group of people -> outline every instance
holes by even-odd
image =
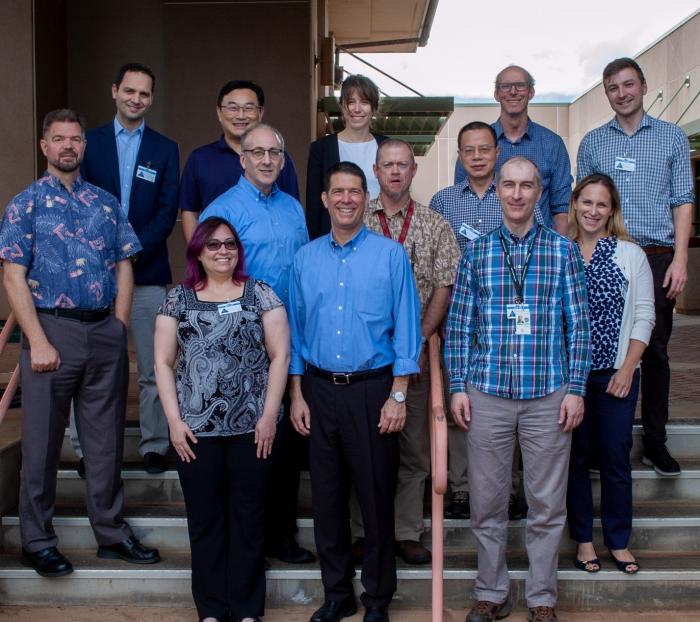
[[[159,552],[138,542],[123,517],[123,490],[120,474],[128,376],[127,325],[137,349],[144,468],[152,473],[167,468],[166,451],[172,446],[185,500],[192,555],[192,593],[202,621],[256,622],[264,613],[266,556],[292,563],[312,562],[315,556],[295,541],[299,470],[310,468],[315,540],[326,598],[309,622],[335,622],[356,612],[354,556],[361,554],[364,622],[385,622],[396,585],[396,554],[409,563],[428,563],[431,553],[422,543],[424,489],[429,474],[427,341],[436,332],[445,339],[445,371],[454,421],[449,444],[450,516],[469,516],[478,547],[478,572],[468,622],[486,622],[507,616],[512,606],[506,562],[507,526],[521,461],[529,566],[525,592],[530,621],[556,621],[558,547],[566,521],[577,547],[573,563],[584,572],[602,568],[592,538],[593,506],[589,471],[600,468],[604,543],[619,570],[633,575],[640,566],[628,548],[632,513],[630,451],[637,394],[641,386],[645,463],[667,476],[681,471],[665,447],[669,381],[668,348],[674,299],[685,285],[693,196],[688,140],[677,127],[647,116],[642,105],[647,83],[637,62],[624,58],[609,63],[602,77],[615,117],[582,139],[573,193],[568,154],[561,138],[527,117],[535,82],[525,69],[510,65],[497,75],[494,96],[502,108],[496,123],[471,122],[459,131],[455,185],[441,189],[426,207],[410,196],[417,165],[409,143],[369,131],[380,104],[378,88],[365,76],[349,76],[340,88],[344,130],[314,142],[308,155],[306,210],[301,207],[295,169],[278,130],[263,123],[264,93],[256,83],[233,80],[220,89],[216,109],[223,136],[189,155],[178,186],[178,146],[143,123],[154,95],[155,75],[143,64],[124,65],[111,88],[117,111],[113,122],[86,133],[83,118],[67,108],[47,114],[40,142],[48,172],[9,203],[0,226],[0,254],[9,301],[22,328],[23,454],[19,510],[24,561],[45,577],[71,573],[52,527],[58,457],[71,402],[84,459],[88,509],[100,556],[145,564],[159,561]],[[171,277],[165,244],[180,208],[187,247],[187,278],[166,293]]]

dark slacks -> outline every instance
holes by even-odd
[[[668,348],[672,330],[675,299],[668,299],[666,295],[668,288],[662,288],[664,276],[673,258],[672,253],[649,255],[648,260],[653,274],[656,322],[648,346],[643,354],[641,366],[641,402],[642,422],[644,431],[643,444],[645,449],[652,450],[666,443],[666,425],[669,415],[668,405],[670,384],[670,374]]]
[[[639,388],[639,370],[635,372],[629,395],[624,398],[616,398],[606,393],[606,388],[615,369],[591,371],[588,378],[584,420],[573,432],[567,498],[568,523],[571,538],[577,542],[592,542],[593,504],[590,471],[593,456],[597,456],[600,470],[601,490],[601,518],[605,546],[615,550],[627,548],[630,536],[632,519],[632,485],[630,455],[632,444],[632,429]]]
[[[264,544],[265,496],[271,464],[270,459],[257,459],[253,433],[238,436],[199,438],[197,444],[193,447],[196,459],[187,464],[177,459],[177,467],[185,499],[192,558],[192,593],[200,618],[212,617],[223,618],[229,611],[235,619],[264,615],[265,589]]]
[[[22,428],[22,463],[19,509],[22,546],[31,553],[58,544],[52,524],[54,511],[58,462],[71,404],[74,400],[77,427],[86,463],[86,503],[89,517],[98,545],[110,545],[130,537],[132,533],[123,518],[123,488],[121,470],[128,372],[125,326],[113,316],[91,323],[39,314],[39,321],[49,341],[59,353],[61,363],[57,371],[32,372],[28,340],[23,340],[20,361],[23,409]]]
[[[303,380],[303,392],[311,413],[310,461],[315,539],[320,562],[326,599],[338,601],[352,594],[354,570],[351,558],[351,542],[348,501],[351,486],[355,488],[361,511],[365,532],[366,550],[362,570],[362,581],[365,591],[361,596],[364,606],[388,606],[396,589],[396,568],[394,552],[394,505],[399,459],[398,434],[379,434],[378,429],[381,408],[389,396],[393,379],[389,373],[343,386],[334,385],[332,381],[307,373]]]

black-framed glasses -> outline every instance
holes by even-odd
[[[531,86],[526,82],[504,82],[497,85],[499,92],[504,93],[510,92],[513,88],[518,92],[526,92]]]
[[[205,245],[208,250],[213,252],[218,251],[222,245],[226,248],[225,249],[230,251],[237,250],[238,246],[235,240],[230,238],[223,241],[216,239],[210,239],[206,241]]]
[[[243,152],[249,154],[254,160],[259,161],[264,159],[266,152],[271,160],[278,160],[284,154],[283,150],[279,148],[275,148],[265,149],[258,147],[259,148],[247,149],[243,149]]]

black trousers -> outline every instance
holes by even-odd
[[[666,425],[669,415],[670,368],[667,348],[670,340],[673,324],[673,312],[676,299],[667,299],[666,294],[669,289],[662,286],[665,274],[673,258],[672,253],[649,255],[648,259],[653,276],[654,288],[656,321],[649,344],[644,353],[641,365],[641,403],[642,421],[644,433],[643,442],[645,450],[652,450],[665,444],[666,440]]]
[[[271,464],[270,459],[257,459],[253,432],[241,436],[199,438],[193,449],[197,458],[189,463],[176,461],[185,500],[192,557],[192,593],[200,618],[213,617],[221,618],[230,612],[235,619],[264,615],[265,588],[264,545],[265,496]]]
[[[351,539],[348,502],[351,486],[355,488],[365,528],[366,552],[362,569],[362,581],[365,591],[361,596],[364,606],[388,606],[396,589],[396,567],[394,551],[394,503],[399,463],[398,434],[379,434],[378,429],[381,408],[388,398],[393,380],[391,373],[387,374],[343,386],[307,373],[303,380],[303,393],[311,411],[310,463],[316,548],[319,556],[326,600],[341,600],[353,593],[352,579],[355,574],[351,558]]]

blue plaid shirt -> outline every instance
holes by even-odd
[[[672,208],[694,202],[693,182],[691,170],[689,141],[683,131],[674,124],[656,119],[644,114],[639,126],[631,136],[627,135],[615,119],[587,133],[581,141],[577,157],[577,179],[580,180],[592,173],[605,173],[614,180],[620,195],[625,223],[630,234],[643,246],[649,245],[674,246],[674,229]],[[635,171],[620,170],[615,167],[618,156],[635,160]]]
[[[531,335],[516,335],[516,321],[506,318],[507,306],[515,301],[515,290],[498,235],[502,232],[514,266],[519,272],[538,228],[535,224],[527,235],[519,239],[512,235],[503,224],[498,229],[469,243],[461,260],[447,322],[446,343],[451,393],[464,392],[468,382],[486,394],[509,399],[532,399],[551,394],[568,382],[568,393],[583,396],[590,365],[589,314],[583,261],[576,245],[548,228],[541,227],[534,245],[523,293],[524,302],[530,308]]]

